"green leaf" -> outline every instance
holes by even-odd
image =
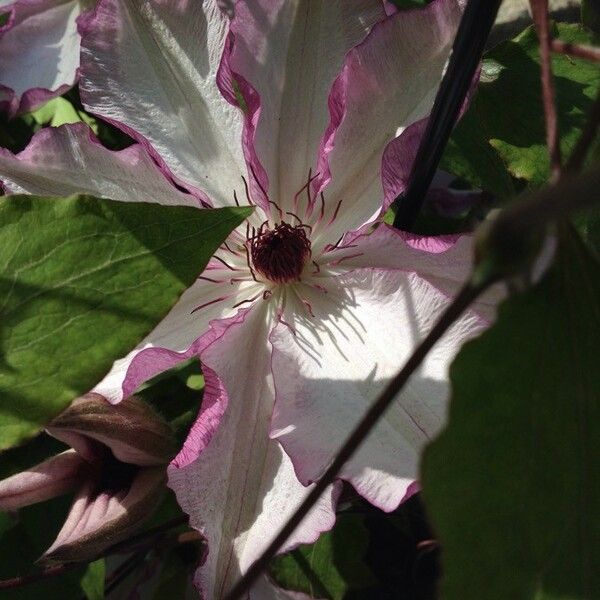
[[[304,545],[287,554],[275,558],[271,563],[270,572],[279,585],[287,589],[304,592],[316,598],[326,598],[334,600],[344,599],[349,592],[367,588],[377,581],[364,562],[364,557],[369,543],[368,534],[361,517],[353,515],[340,515],[334,529],[321,535],[317,542],[311,545]]]
[[[481,600],[588,600],[596,596],[600,586],[600,478],[600,455],[597,450],[600,418],[600,266],[588,253],[575,234],[569,231],[562,239],[555,264],[537,286],[502,303],[497,323],[477,339],[465,345],[451,367],[452,398],[448,428],[426,450],[421,473],[427,509],[443,547],[443,599],[477,598]]]
[[[132,349],[160,320],[204,268],[210,257],[226,237],[249,214],[250,209],[231,208],[214,210],[114,202],[81,196],[60,199],[28,196],[12,196],[0,199],[0,296],[2,303],[0,310],[0,448],[6,448],[22,442],[33,435],[74,398],[92,388],[109,369],[113,361]]]
[[[541,96],[538,42],[534,29],[530,27],[513,40],[500,44],[486,55],[481,83],[467,113],[454,131],[442,162],[443,167],[473,184],[502,198],[510,197],[524,185],[536,187],[546,183],[549,175],[549,162],[545,139],[545,129]],[[600,70],[592,62],[556,54],[553,59],[562,153],[565,157],[569,155],[581,132],[591,106],[600,88]],[[590,43],[591,34],[579,25],[558,24],[555,31],[556,36],[567,43]]]
[[[100,559],[88,564],[84,574],[81,579],[81,587],[85,595],[88,600],[104,600],[105,597],[104,592],[105,574],[106,568],[104,559]]]
[[[94,133],[97,133],[97,127],[94,119],[82,111],[78,111],[72,103],[64,97],[55,97],[27,116],[39,125],[48,125],[56,127],[66,124],[85,122],[93,129]]]

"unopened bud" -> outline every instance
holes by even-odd
[[[65,522],[55,541],[42,557],[42,561],[55,562],[74,562],[91,560],[99,556],[108,548],[130,536],[152,513],[159,503],[166,488],[166,469],[162,467],[139,468],[129,487],[124,489],[112,491],[105,489],[96,490],[93,481],[83,487],[75,499]]]
[[[172,459],[177,450],[171,428],[161,417],[139,398],[131,397],[114,406],[97,394],[88,394],[77,399],[48,425],[47,430],[51,435],[73,447],[89,460],[94,460],[94,441],[107,446],[119,461],[141,466],[165,465]]]
[[[86,462],[73,450],[68,450],[41,463],[31,468],[0,481],[0,511],[6,511],[15,510],[22,507],[47,500],[71,491],[79,485],[85,476],[88,466]]]

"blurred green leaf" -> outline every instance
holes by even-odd
[[[451,367],[452,397],[448,427],[426,450],[421,472],[427,511],[443,547],[442,597],[447,600],[480,599],[591,600],[600,589],[600,478],[600,455],[596,448],[600,418],[600,266],[571,230],[562,235],[555,263],[539,284],[526,292],[511,297],[501,305],[497,322],[477,339],[465,345]]]
[[[64,97],[57,97],[52,99],[42,106],[24,117],[26,119],[30,119],[38,125],[49,125],[55,127],[65,124],[70,124],[80,122],[86,122],[96,134],[98,129],[94,119],[82,111],[78,111],[72,103]]]
[[[304,592],[315,598],[325,598],[336,600],[346,598],[348,593],[367,588],[376,582],[375,578],[364,562],[364,558],[369,544],[368,532],[364,525],[362,516],[341,514],[338,518],[336,525],[332,531],[322,534],[314,544],[301,546],[291,552],[275,558],[271,563],[270,572],[277,583],[286,589]]]
[[[31,437],[74,398],[92,388],[109,369],[113,361],[126,353],[155,326],[203,269],[210,257],[226,237],[249,213],[249,209],[198,210],[190,207],[166,207],[155,204],[138,205],[79,196],[59,199],[30,196],[12,196],[0,199],[0,297],[4,300],[0,309],[0,419],[0,448],[7,448]]]
[[[154,407],[171,425],[175,433],[178,443],[182,445],[199,411],[203,395],[204,381],[199,360],[194,358],[168,371],[157,376],[143,385],[135,393]]]
[[[105,574],[106,568],[104,559],[100,559],[88,564],[84,574],[81,579],[81,587],[85,595],[88,600],[104,600],[104,592]]]
[[[469,110],[455,129],[442,161],[442,167],[500,198],[508,198],[525,185],[535,187],[542,185],[549,179],[549,162],[545,139],[545,129],[540,85],[538,41],[534,30],[531,26],[513,40],[500,44],[486,55],[483,65],[483,76]],[[562,151],[565,156],[569,155],[580,134],[592,103],[600,88],[600,70],[593,62],[555,54],[553,60]],[[556,36],[567,43],[590,43],[590,33],[578,25],[558,24],[555,31]]]

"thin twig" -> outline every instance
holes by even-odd
[[[552,51],[556,53],[567,55],[588,60],[595,62],[600,62],[600,49],[592,46],[568,43],[553,38],[550,45]]]
[[[558,121],[555,100],[555,93],[551,60],[551,43],[550,24],[548,10],[548,0],[530,0],[532,14],[540,45],[542,97],[546,129],[546,141],[550,158],[551,181],[556,182],[560,178],[562,170],[561,161],[560,142],[558,128]]]
[[[335,480],[344,464],[351,458],[366,437],[389,407],[410,377],[419,366],[429,351],[471,303],[492,283],[486,282],[476,286],[467,283],[448,307],[434,327],[415,350],[400,372],[389,382],[385,389],[352,432],[325,472],[296,511],[261,555],[226,596],[226,600],[238,600],[246,593],[281,547],[297,527],[327,487]]]
[[[460,23],[447,69],[441,83],[422,139],[413,164],[406,192],[395,200],[397,210],[394,221],[394,227],[409,231],[421,208],[443,152],[475,76],[488,36],[497,14],[501,0],[469,0]]]
[[[107,549],[106,552],[94,559],[95,560],[117,553],[123,553],[134,550],[136,546],[144,543],[148,546],[154,543],[156,537],[172,529],[181,525],[187,524],[188,520],[188,516],[180,516],[155,527],[142,532],[126,540]],[[23,586],[34,583],[41,580],[58,576],[84,565],[90,561],[84,561],[80,562],[65,563],[48,567],[38,572],[5,580],[0,580],[0,589],[14,588]],[[181,543],[187,543],[188,540],[184,538]],[[147,552],[149,548],[145,548],[141,551]]]
[[[31,584],[50,578],[61,575],[81,566],[81,563],[68,563],[66,564],[62,564],[50,566],[38,572],[9,579],[4,580],[0,580],[0,589],[6,589],[15,588]]]
[[[598,132],[600,125],[600,91],[590,110],[589,117],[578,141],[569,158],[565,167],[565,172],[574,172],[579,171],[582,167],[589,150]]]
[[[134,554],[124,561],[107,579],[105,589],[105,597],[107,597],[122,583],[126,580],[128,576],[132,573],[145,562],[149,550],[148,548]]]
[[[105,555],[108,555],[125,552],[134,548],[141,543],[145,542],[159,535],[177,527],[188,523],[189,517],[183,515],[174,518],[153,528],[143,531],[136,535],[119,543],[114,545],[107,549]]]

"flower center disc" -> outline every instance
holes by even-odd
[[[303,226],[293,226],[287,223],[279,223],[275,228],[259,232],[251,241],[250,251],[253,265],[258,272],[273,282],[282,283],[298,280],[306,262],[310,255],[311,245]]]

